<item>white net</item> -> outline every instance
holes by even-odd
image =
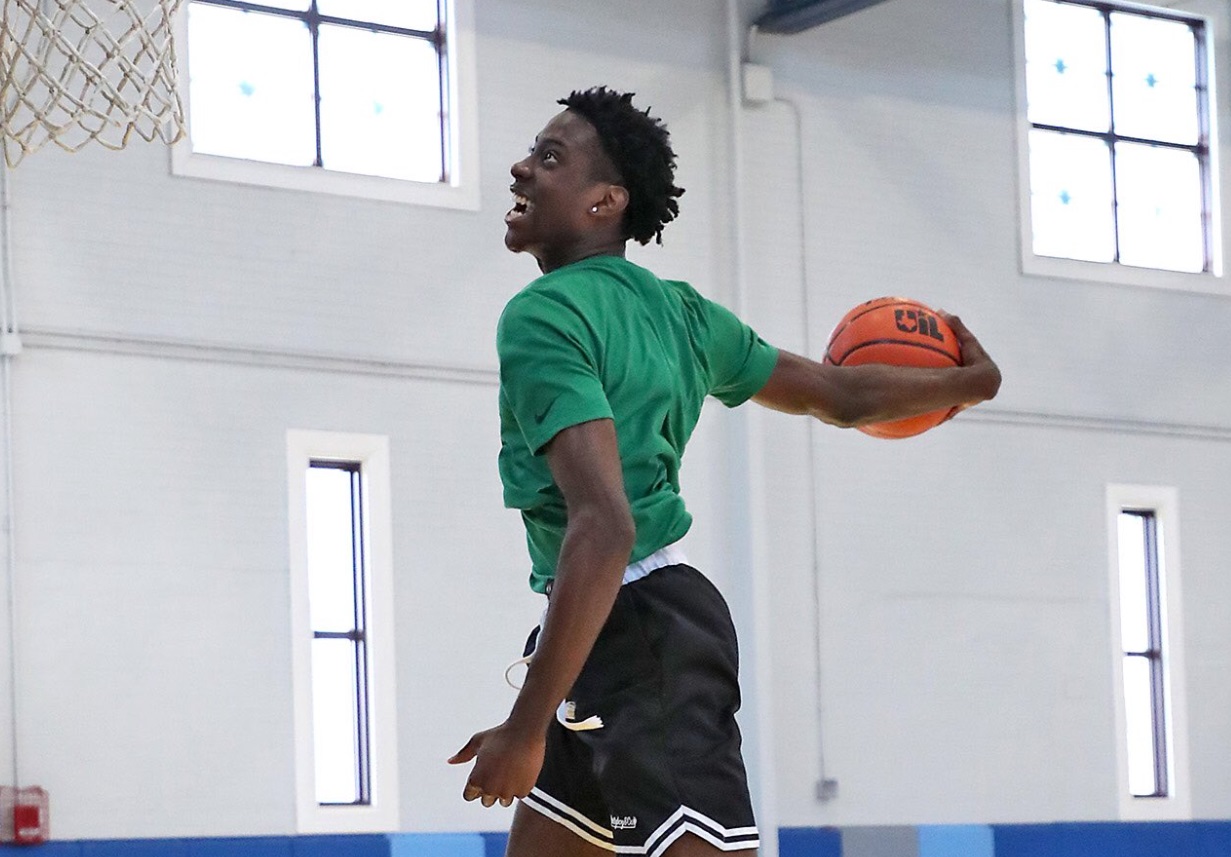
[[[25,156],[51,141],[69,151],[77,151],[93,140],[113,150],[125,147],[134,133],[147,141],[175,142],[184,135],[183,109],[176,86],[177,69],[174,47],[174,15],[183,0],[4,0],[0,28],[0,133],[6,163],[14,167]]]

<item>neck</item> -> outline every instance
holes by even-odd
[[[626,242],[622,239],[617,239],[591,246],[566,248],[555,251],[545,251],[536,257],[541,273],[546,274],[565,266],[589,258],[600,256],[614,256],[620,258],[626,258]]]

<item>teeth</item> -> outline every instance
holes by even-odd
[[[506,213],[505,221],[509,222],[526,214],[531,210],[532,204],[528,198],[523,195],[517,193],[513,193],[513,207]]]

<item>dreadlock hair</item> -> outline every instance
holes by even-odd
[[[674,185],[675,156],[666,126],[657,118],[649,117],[649,110],[639,110],[632,105],[633,93],[620,93],[599,85],[584,91],[574,91],[558,103],[579,114],[595,128],[604,151],[615,168],[620,182],[628,192],[629,200],[623,221],[624,236],[645,245],[653,238],[661,245],[663,228],[679,214],[677,199],[685,190]]]

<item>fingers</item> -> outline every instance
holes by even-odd
[[[498,802],[505,807],[511,806],[516,799],[525,797],[532,789],[541,769],[544,755],[544,740],[511,740],[505,724],[474,734],[463,748],[447,761],[452,764],[460,764],[474,760],[474,766],[470,771],[462,795],[465,802],[479,800],[484,807],[492,807]]]
[[[958,340],[961,356],[961,365],[978,369],[980,382],[976,390],[977,398],[961,404],[954,414],[963,410],[980,401],[985,401],[996,396],[1001,385],[1002,378],[1000,370],[996,363],[983,347],[979,340],[961,321],[957,316],[943,311],[938,311],[952,329]]]
[[[472,783],[468,782],[463,792],[463,798],[467,801],[472,801],[478,798],[483,806],[489,808],[498,802],[504,807],[510,807],[515,799],[514,797],[493,795],[484,793],[480,787]]]
[[[482,741],[480,733],[472,736],[465,746],[447,760],[447,764],[463,764],[475,758]]]
[[[943,309],[937,309],[936,312],[943,320],[956,330],[959,327],[964,327],[960,317]]]
[[[951,329],[958,341],[961,352],[963,365],[967,365],[978,360],[988,359],[986,352],[977,338],[965,325],[958,316],[939,309],[938,314],[944,319]]]
[[[958,316],[939,309],[938,313],[953,331],[956,337],[961,341],[974,339],[975,337]]]

